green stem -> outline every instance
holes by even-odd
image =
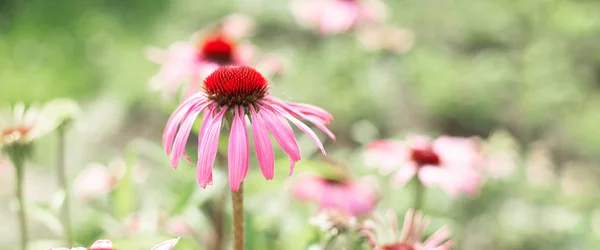
[[[70,217],[70,197],[67,180],[65,160],[66,149],[65,144],[65,130],[64,126],[60,126],[58,130],[58,149],[57,156],[58,160],[57,165],[57,171],[58,183],[60,188],[64,195],[64,199],[61,207],[60,216],[64,231],[65,240],[67,246],[70,246],[72,242],[71,228]]]
[[[27,222],[26,213],[26,209],[24,197],[24,157],[13,155],[11,158],[15,167],[16,171],[16,179],[17,177],[16,186],[16,194],[19,206],[18,216],[20,227],[20,250],[27,250],[28,239]]]
[[[415,177],[414,182],[414,199],[413,208],[417,211],[422,209],[424,205],[425,192],[425,188],[418,178],[419,177]]]
[[[243,182],[238,191],[231,191],[232,196],[233,218],[233,226],[234,250],[244,250],[244,225],[243,192]]]

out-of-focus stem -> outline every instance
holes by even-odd
[[[71,228],[70,217],[70,198],[66,174],[65,156],[66,152],[65,139],[65,129],[63,125],[58,128],[58,136],[57,167],[57,178],[59,186],[64,195],[64,199],[61,208],[60,212],[60,216],[64,231],[64,235],[67,246],[70,246],[72,242]]]
[[[27,221],[26,214],[26,210],[24,196],[24,158],[20,156],[13,156],[11,158],[15,167],[16,171],[16,179],[17,177],[16,186],[16,195],[19,205],[18,217],[20,226],[20,250],[27,250],[28,240]]]
[[[414,201],[413,208],[417,211],[422,209],[424,204],[425,188],[418,178],[419,177],[415,176],[414,197]]]
[[[244,250],[244,220],[243,197],[243,182],[238,191],[231,191],[232,196],[233,218],[233,226],[234,250]]]

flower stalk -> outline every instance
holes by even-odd
[[[27,250],[28,240],[27,219],[25,202],[24,195],[24,165],[27,153],[27,149],[25,145],[16,144],[8,148],[8,154],[15,168],[16,176],[16,196],[18,203],[18,217],[20,228],[20,250]]]
[[[425,187],[417,177],[415,177],[414,180],[414,199],[413,208],[417,211],[421,210],[422,209],[424,205],[425,191]]]
[[[70,220],[70,196],[68,186],[66,173],[65,156],[66,151],[65,140],[65,124],[58,127],[57,164],[57,180],[60,188],[64,195],[63,203],[60,209],[60,217],[64,232],[65,241],[67,245],[72,245],[71,225]]]
[[[233,219],[233,226],[234,250],[244,250],[244,226],[243,191],[243,184],[242,182],[238,191],[231,191],[232,197]]]

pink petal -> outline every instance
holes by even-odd
[[[199,93],[192,96],[176,109],[171,116],[167,122],[162,136],[163,142],[163,147],[165,148],[165,152],[168,156],[170,154],[175,136],[179,126],[182,120],[186,117],[188,113],[192,111],[195,105],[204,104],[208,103],[203,93]]]
[[[301,113],[305,115],[314,117],[316,120],[320,120],[322,124],[327,124],[332,123],[333,119],[332,115],[323,109],[319,107],[313,105],[301,103],[287,103],[288,105]]]
[[[412,164],[408,163],[410,164],[406,164],[398,170],[394,176],[393,180],[395,185],[399,187],[404,185],[416,174],[417,170],[417,169],[416,165]]]
[[[276,112],[285,117],[293,123],[302,131],[310,137],[315,143],[321,151],[323,156],[326,156],[326,153],[322,144],[320,140],[317,136],[310,128],[300,121],[292,116],[288,113],[282,109],[278,107],[273,105],[271,106],[266,106],[265,104],[265,107],[273,109]]]
[[[316,177],[310,176],[305,177],[301,178],[295,183],[293,187],[292,192],[297,198],[304,200],[320,200],[324,194],[325,184],[322,179]]]
[[[244,112],[243,108],[238,106],[234,108],[235,110],[235,116],[232,124],[228,147],[228,167],[230,187],[232,191],[238,191],[242,182],[247,175],[249,164],[249,144]]]
[[[174,239],[168,240],[157,245],[152,248],[151,250],[172,250],[174,247],[178,242],[180,238],[178,238]]]
[[[449,229],[445,227],[443,227],[437,231],[425,241],[424,246],[432,248],[437,247],[444,241],[447,240],[451,233]]]
[[[111,241],[107,240],[97,240],[95,243],[94,242],[90,248],[90,250],[99,250],[112,249],[113,246]]]
[[[256,49],[253,45],[249,44],[240,44],[236,49],[234,53],[234,58],[235,64],[246,65],[251,63],[252,59],[255,55],[256,53]]]
[[[216,155],[217,154],[220,130],[223,116],[229,107],[225,106],[221,110],[214,118],[210,118],[215,111],[212,109],[203,127],[207,127],[201,129],[204,133],[198,136],[199,143],[198,152],[197,175],[197,183],[203,188],[212,183],[212,169]]]
[[[267,98],[268,101],[272,104],[280,106],[286,109],[289,113],[293,115],[309,121],[315,125],[315,126],[328,135],[331,139],[335,141],[335,135],[326,127],[324,123],[322,123],[320,119],[316,119],[315,117],[305,115],[295,109],[289,105],[288,106],[288,102],[277,100],[279,99],[273,98]]]
[[[326,14],[321,16],[320,24],[320,31],[325,34],[337,33],[346,31],[351,28],[357,19],[359,14],[359,10],[357,5],[355,3],[339,1],[331,1],[324,6]]]
[[[197,117],[202,110],[206,105],[197,105],[199,104],[193,106],[193,107],[190,111],[186,116],[180,127],[174,142],[173,147],[172,153],[170,161],[173,168],[177,168],[179,162],[185,151],[185,146],[189,137],[190,132],[193,125]]]
[[[254,32],[256,25],[253,19],[247,15],[239,14],[232,14],[226,17],[225,17],[222,23],[222,32],[228,37],[237,40],[250,35]]]
[[[274,153],[271,142],[265,122],[260,114],[255,111],[254,107],[250,104],[249,108],[251,112],[251,117],[252,121],[251,124],[253,132],[254,141],[257,157],[262,173],[267,180],[273,179],[274,175]]]
[[[261,107],[258,113],[262,115],[265,121],[266,125],[268,129],[273,135],[275,139],[282,148],[290,157],[290,176],[293,170],[295,162],[299,161],[301,157],[299,146],[297,142],[293,131],[291,127],[286,120],[279,116],[273,113],[265,108]]]

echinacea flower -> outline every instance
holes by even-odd
[[[481,171],[483,158],[479,149],[478,140],[471,138],[466,138],[442,136],[433,141],[429,138],[424,136],[415,136],[410,138],[406,142],[388,141],[380,141],[373,145],[367,146],[367,151],[375,151],[385,160],[387,156],[391,161],[385,162],[383,171],[388,172],[394,164],[396,168],[393,179],[396,185],[401,186],[405,184],[415,176],[417,176],[419,181],[424,185],[428,187],[438,185],[447,193],[451,196],[455,196],[461,192],[464,192],[471,195],[475,195],[480,184],[481,180]]]
[[[385,20],[387,16],[387,8],[381,0],[293,0],[291,3],[291,10],[300,24],[312,28],[318,29],[321,34],[331,34],[344,32],[349,30],[360,23],[369,22],[381,22]]]
[[[354,180],[347,178],[340,180],[335,180],[313,176],[304,176],[297,181],[294,185],[292,191],[295,196],[300,199],[313,201],[317,203],[321,210],[335,210],[353,216],[359,216],[367,214],[372,211],[377,202],[377,195],[373,183],[366,179],[360,179]]]
[[[256,49],[250,44],[239,41],[253,31],[254,24],[251,18],[239,14],[235,14],[225,18],[217,24],[211,26],[195,35],[190,41],[177,42],[171,45],[165,50],[150,48],[147,53],[149,59],[161,65],[159,73],[150,79],[151,89],[162,91],[168,97],[173,97],[184,83],[185,86],[186,97],[196,92],[202,80],[220,66],[229,65],[254,65],[266,70],[262,73],[270,74],[282,68],[280,59],[275,56],[268,56],[256,61]]]
[[[398,227],[396,214],[392,211],[388,211],[388,216],[387,220],[377,216],[375,221],[370,220],[365,222],[363,232],[367,239],[370,246],[375,250],[449,250],[452,246],[454,241],[447,240],[451,231],[444,226],[423,242],[423,235],[429,223],[429,219],[423,216],[420,212],[409,209],[405,216],[404,223],[399,236],[398,233]]]
[[[116,248],[113,248],[113,243],[109,240],[97,240],[97,241],[93,243],[91,247],[89,249],[87,248],[81,247],[71,248],[70,250],[116,250]],[[175,239],[168,240],[161,243],[157,245],[150,249],[151,250],[172,250],[179,240],[179,238],[175,238]],[[68,248],[51,248],[48,250],[69,250]]]
[[[248,172],[250,149],[246,119],[247,115],[250,119],[258,162],[265,179],[272,179],[274,175],[274,155],[269,132],[290,158],[290,175],[293,171],[294,165],[301,157],[299,146],[293,131],[286,119],[290,121],[311,138],[325,156],[325,151],[320,140],[312,130],[296,117],[308,120],[334,140],[335,136],[325,125],[332,120],[331,115],[316,107],[306,104],[296,104],[284,101],[268,94],[268,81],[258,72],[249,66],[225,66],[219,68],[205,79],[202,90],[185,100],[171,116],[166,125],[163,135],[163,145],[168,156],[169,154],[172,167],[176,168],[182,156],[186,156],[185,147],[192,125],[200,113],[204,111],[204,120],[198,138],[197,184],[204,188],[212,183],[212,168],[218,149],[219,135],[224,119],[230,127],[228,150],[228,159],[229,181],[231,189],[236,192]]]

